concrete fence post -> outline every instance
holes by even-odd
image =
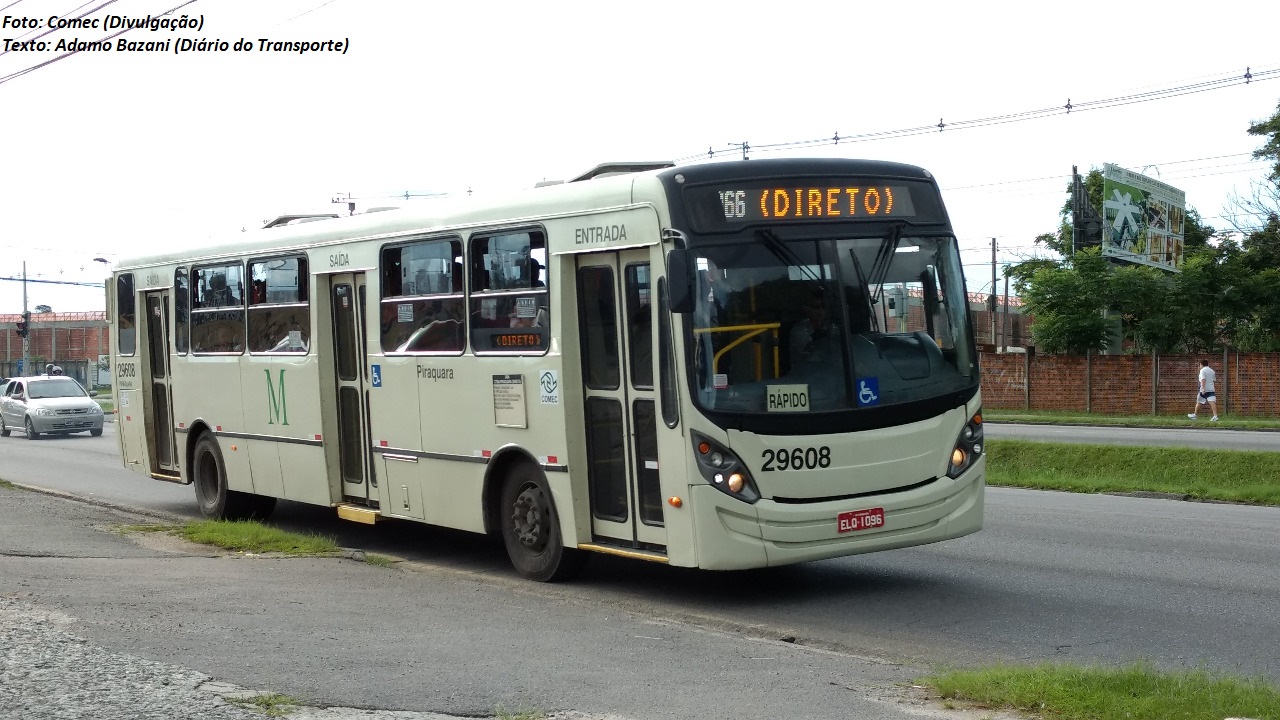
[[[1158,351],[1153,349],[1152,354],[1152,382],[1151,405],[1151,414],[1154,416],[1158,414],[1158,407],[1160,367],[1160,357]]]
[[[1031,387],[1032,369],[1031,365],[1034,352],[1034,346],[1027,346],[1024,355],[1024,409],[1030,411],[1031,409]]]
[[[1084,383],[1085,395],[1085,413],[1091,413],[1091,364],[1092,354],[1091,350],[1086,350],[1085,385]]]

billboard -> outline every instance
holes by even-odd
[[[1103,167],[1103,213],[1102,252],[1104,256],[1178,272],[1182,264],[1185,217],[1185,192],[1159,181],[1109,163]]]

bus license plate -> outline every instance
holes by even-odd
[[[868,509],[840,513],[837,517],[839,533],[843,533],[883,527],[884,523],[884,508],[872,508]]]

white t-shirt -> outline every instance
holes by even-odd
[[[1215,386],[1216,374],[1214,370],[1208,366],[1202,366],[1199,372],[1199,381],[1202,386],[1202,393],[1215,392]]]

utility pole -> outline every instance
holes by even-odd
[[[991,263],[991,293],[990,312],[991,343],[994,349],[998,345],[997,334],[997,307],[996,296],[998,291],[997,280],[997,239],[993,237],[991,241],[992,258]]]
[[[30,334],[31,331],[28,313],[27,278],[26,262],[24,259],[23,264],[23,277],[22,289],[23,295],[22,316],[24,320],[27,320],[26,332],[23,337],[23,351],[21,375],[25,376],[29,374],[29,356]]]

